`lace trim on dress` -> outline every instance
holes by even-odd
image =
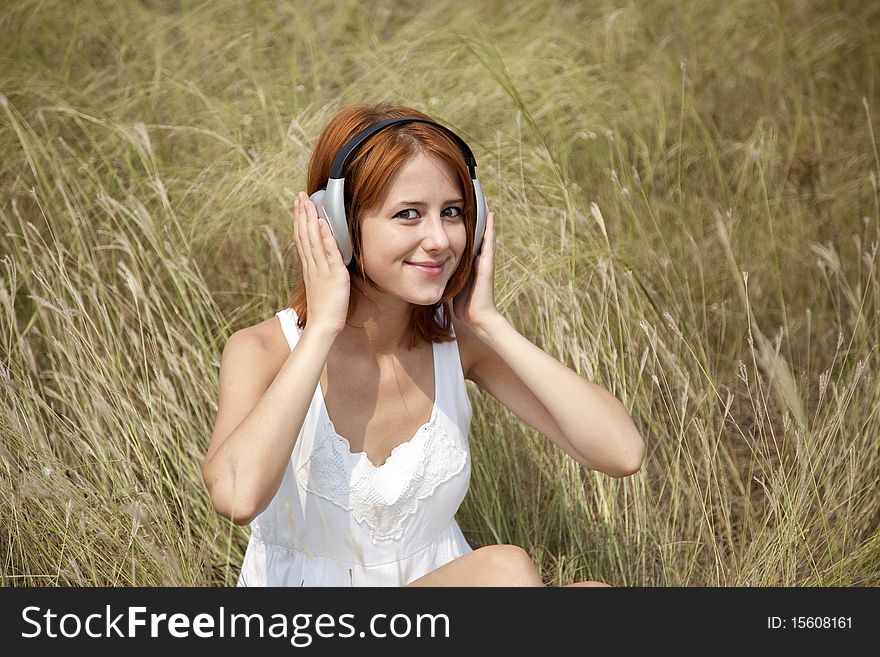
[[[370,539],[374,544],[384,540],[399,540],[403,534],[403,524],[406,518],[416,511],[419,501],[432,495],[436,488],[462,471],[467,461],[468,453],[459,447],[442,427],[430,422],[423,425],[411,439],[395,447],[383,465],[376,467],[363,452],[352,453],[348,440],[336,433],[331,421],[325,420],[324,430],[316,440],[309,458],[297,468],[296,478],[304,488],[351,513],[356,520],[370,528]]]

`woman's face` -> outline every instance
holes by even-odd
[[[364,212],[361,225],[364,271],[385,292],[412,304],[431,305],[438,302],[463,256],[467,241],[463,210],[464,197],[453,168],[447,163],[433,156],[420,153],[409,159],[392,177],[377,207]]]

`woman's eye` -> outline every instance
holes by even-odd
[[[408,220],[414,220],[419,218],[419,211],[413,208],[409,208],[404,210],[403,210],[394,215],[397,218]],[[444,209],[443,216],[448,217],[461,217],[463,213],[462,208],[455,206],[451,206]]]
[[[396,217],[409,220],[417,218],[417,216],[403,216],[411,212],[417,215],[418,211],[412,208],[408,208],[394,215]]]

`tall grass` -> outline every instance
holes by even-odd
[[[457,518],[472,546],[515,542],[534,556],[548,585],[595,578],[617,585],[863,586],[880,584],[880,474],[878,344],[880,210],[877,132],[880,5],[860,2],[465,2],[322,1],[318,2],[68,2],[21,0],[0,11],[0,346],[0,536],[4,585],[233,585],[248,533],[213,512],[199,472],[216,413],[219,356],[229,333],[267,318],[284,304],[298,266],[289,209],[320,127],[344,104],[389,100],[420,108],[457,130],[472,146],[498,230],[496,297],[503,312],[530,340],[625,402],[645,440],[648,453],[640,473],[620,480],[585,470],[471,383],[473,476]]]

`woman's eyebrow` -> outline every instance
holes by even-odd
[[[417,206],[424,206],[428,205],[427,203],[420,201],[401,201],[396,205]],[[455,203],[463,203],[463,199],[458,198],[456,199],[448,200],[444,202],[444,205]]]

